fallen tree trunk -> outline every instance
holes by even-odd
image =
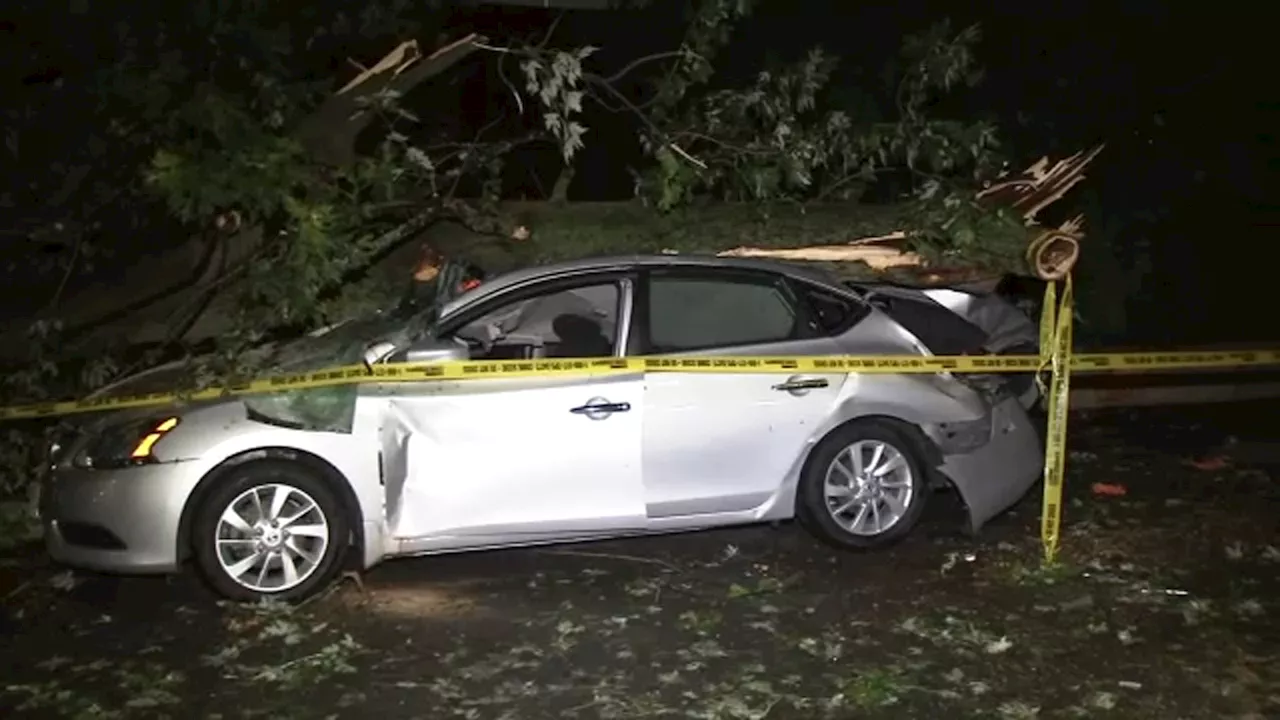
[[[973,247],[937,246],[924,240],[923,218],[930,216],[931,207],[920,202],[888,206],[871,206],[849,203],[783,204],[768,206],[728,203],[697,205],[661,213],[639,201],[582,203],[537,202],[503,204],[498,232],[488,233],[455,229],[428,231],[421,239],[442,255],[466,259],[494,272],[529,264],[594,255],[649,253],[701,253],[735,257],[758,257],[825,264],[850,279],[888,279],[920,285],[971,283],[1011,274],[1032,275],[1052,281],[1064,277],[1077,262],[1084,220],[1078,216],[1054,228],[1038,225],[1037,215],[1084,179],[1084,170],[1103,148],[1099,146],[1052,164],[1045,157],[1018,175],[1006,176],[974,196],[982,211],[1008,220],[987,224],[987,236],[972,239]],[[531,237],[522,243],[508,239],[522,227]]]
[[[915,281],[927,284],[972,282],[974,273],[1029,274],[1044,280],[1059,280],[1067,276],[1078,261],[1083,231],[1083,216],[1077,216],[1054,228],[1043,228],[1037,224],[1037,215],[1084,179],[1084,170],[1104,147],[1100,144],[1087,152],[1079,152],[1050,166],[1048,158],[1042,158],[1018,176],[1001,178],[999,182],[977,193],[976,201],[991,211],[1003,209],[1020,216],[1027,229],[1025,253],[1019,259],[1009,253],[1020,244],[1016,232],[1011,242],[998,242],[986,237],[983,246],[997,249],[969,267],[939,268],[920,254],[906,249],[912,219],[904,218],[899,227],[885,235],[860,238],[842,244],[770,249],[759,247],[739,248],[719,253],[723,256],[758,257],[831,263],[860,263],[873,271],[883,272],[906,268],[916,274]]]
[[[1010,272],[1026,272],[1022,254],[1029,237],[1008,243],[1013,250],[970,263],[950,263],[913,247],[912,239],[902,228],[913,228],[921,211],[916,205],[870,206],[847,203],[771,206],[729,203],[687,207],[663,214],[639,201],[566,203],[528,202],[503,204],[500,210],[506,230],[501,234],[471,231],[451,224],[433,228],[419,238],[446,256],[468,260],[493,273],[527,265],[592,256],[667,253],[768,257],[831,264],[850,278],[887,278],[916,283],[954,282],[1001,275]],[[529,240],[517,241],[505,237],[522,226],[529,231]],[[1025,237],[1023,229],[1014,227],[1011,232]]]

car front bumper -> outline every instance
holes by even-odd
[[[161,464],[106,470],[89,470],[69,467],[56,469],[41,490],[40,512],[47,552],[55,561],[75,567],[108,572],[131,573],[164,573],[177,571],[181,563],[179,535],[183,508],[199,479],[192,462],[167,462]]]

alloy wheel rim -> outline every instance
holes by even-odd
[[[844,448],[829,464],[824,481],[824,504],[831,518],[845,531],[858,536],[871,537],[884,533],[901,521],[914,499],[913,472],[905,455],[893,445],[884,441],[867,439],[855,442]]]
[[[329,520],[313,497],[294,486],[274,483],[256,486],[240,494],[227,505],[220,517],[215,530],[216,556],[223,571],[240,586],[258,593],[280,593],[298,586],[316,572],[328,548],[330,531]]]

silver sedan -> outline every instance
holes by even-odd
[[[350,386],[341,392],[236,398],[163,410],[129,410],[100,415],[57,445],[41,504],[48,551],[57,562],[108,572],[172,573],[192,561],[217,592],[234,599],[303,598],[326,586],[343,568],[365,569],[391,557],[599,539],[798,518],[815,536],[839,549],[884,548],[913,530],[933,490],[951,484],[964,500],[973,532],[1024,495],[1042,473],[1043,447],[1026,409],[1036,398],[1015,390],[1006,376],[829,373],[765,374],[636,373],[621,375],[487,379]],[[991,352],[991,335],[924,294],[850,285],[810,268],[761,261],[663,255],[584,260],[511,272],[429,308],[406,307],[300,339],[316,353],[335,337],[357,342],[365,362],[684,355],[918,355]],[[107,395],[153,390],[181,369],[160,369],[109,388]],[[348,360],[335,350],[319,366]]]

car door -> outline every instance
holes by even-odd
[[[844,373],[764,374],[663,373],[649,374],[645,394],[642,449],[646,507],[651,520],[687,515],[745,511],[760,507],[776,495],[784,479],[799,466],[811,441],[836,409],[848,375]],[[781,274],[672,267],[647,273],[638,306],[635,347],[649,355],[832,355],[840,352],[821,318]]]
[[[538,377],[375,386],[385,395],[385,418],[380,430],[390,532],[401,541],[454,535],[479,544],[535,535],[547,539],[597,532],[626,531],[643,528],[646,519],[641,471],[641,442],[644,380],[641,372],[623,376],[583,377]],[[625,277],[590,277],[570,283],[506,293],[446,324],[441,336],[471,338],[474,359],[556,356],[567,357],[612,357],[625,345],[633,283]]]

